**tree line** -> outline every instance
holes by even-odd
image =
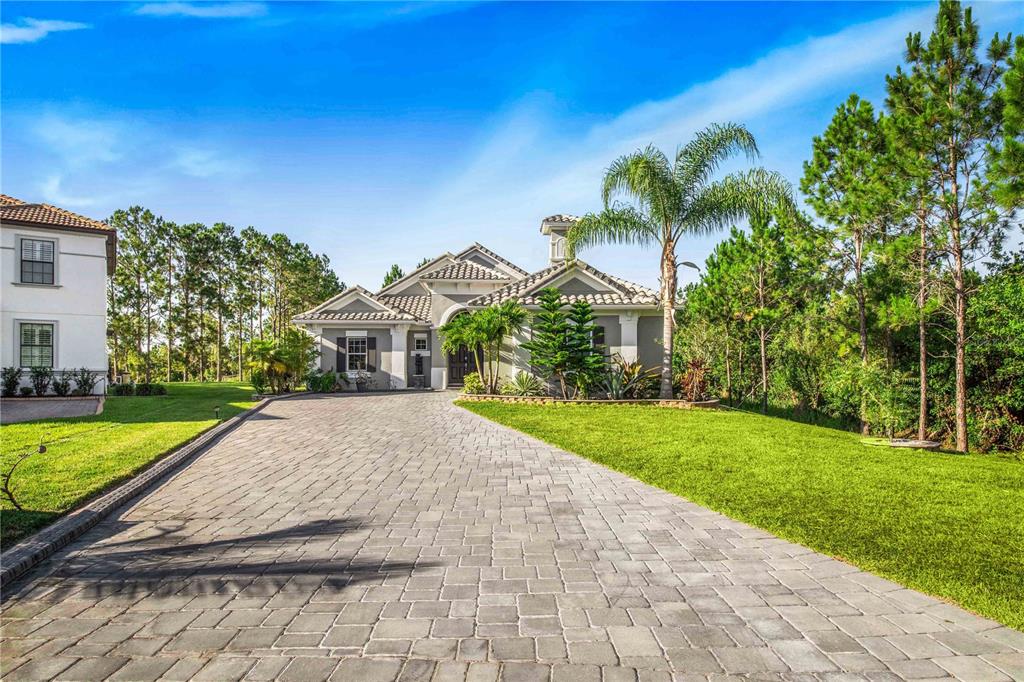
[[[712,386],[734,404],[751,403],[766,412],[773,408],[855,424],[863,431],[946,441],[962,452],[970,447],[1024,449],[1024,249],[1020,248],[1019,212],[1024,200],[1024,38],[996,35],[984,47],[970,9],[947,0],[940,3],[932,35],[913,34],[907,37],[905,62],[886,78],[886,98],[880,108],[854,94],[839,106],[825,131],[813,139],[811,157],[805,164],[800,187],[814,216],[776,210],[753,215],[748,230],[734,229],[707,260],[698,283],[686,288],[675,341],[675,364],[704,363]]]
[[[306,243],[294,242],[282,233],[268,235],[250,226],[239,231],[224,222],[209,226],[199,223],[175,224],[140,206],[116,211],[107,222],[117,230],[119,242],[116,271],[108,283],[108,341],[113,375],[129,375],[133,381],[207,381],[242,376],[251,363],[250,348],[255,341],[278,341],[287,335],[291,317],[337,294],[344,288],[325,255],[314,253]]]

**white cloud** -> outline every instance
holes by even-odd
[[[68,194],[62,189],[63,179],[60,175],[51,175],[41,182],[39,188],[40,194],[46,202],[63,207],[83,208],[93,206],[106,199],[93,196],[85,197]]]
[[[18,24],[12,23],[5,23],[0,26],[0,43],[5,44],[33,43],[41,40],[51,33],[87,29],[92,27],[88,24],[79,22],[28,18],[20,18]]]
[[[122,126],[112,122],[88,119],[75,119],[53,113],[45,113],[33,125],[33,131],[51,153],[61,158],[68,167],[76,168],[116,161],[123,155],[126,141],[126,132]]]
[[[165,17],[220,18],[248,18],[266,16],[268,9],[265,3],[259,2],[192,3],[171,1],[169,2],[153,2],[144,4],[134,10],[135,14],[146,16]]]
[[[247,166],[241,159],[227,158],[210,149],[191,147],[186,147],[178,150],[171,164],[172,169],[192,177],[204,179],[219,176],[240,174],[246,170]]]

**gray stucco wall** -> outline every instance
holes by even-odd
[[[661,367],[663,345],[662,341],[663,333],[663,318],[661,314],[641,316],[638,321],[638,351],[639,359],[646,368]]]
[[[391,332],[389,328],[365,328],[368,337],[374,337],[376,341],[376,370],[373,374],[374,388],[385,389],[390,385],[390,376],[385,370],[385,359],[391,351]],[[342,328],[325,328],[322,335],[322,347],[320,367],[322,371],[342,371],[346,368],[336,368],[337,346],[337,340],[340,336],[344,340],[347,330]]]
[[[607,354],[613,354],[616,348],[621,342],[621,328],[618,315],[606,315],[595,317],[595,324],[604,328],[605,337],[604,342]]]

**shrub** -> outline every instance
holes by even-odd
[[[98,381],[98,374],[87,368],[84,367],[73,370],[72,377],[76,385],[76,391],[83,395],[88,395],[92,394]]]
[[[486,387],[479,373],[477,372],[472,372],[465,375],[463,388],[462,392],[468,394],[484,394],[486,391]]]
[[[34,391],[37,396],[44,396],[49,388],[53,377],[53,373],[51,369],[46,367],[32,367],[30,371],[30,378]]]
[[[501,391],[501,395],[516,396],[540,396],[546,394],[546,385],[541,379],[531,374],[524,371],[519,371],[516,375],[513,380],[503,385]]]
[[[322,375],[320,371],[315,368],[306,374],[304,381],[307,392],[315,392],[322,391]]]
[[[17,367],[4,367],[0,373],[0,382],[2,382],[2,393],[4,397],[13,397],[18,391],[22,375],[22,370]]]
[[[156,383],[139,383],[135,385],[135,395],[140,396],[153,396],[166,395],[167,391],[166,387],[164,385]]]
[[[329,371],[322,374],[319,378],[319,390],[328,393],[336,391],[337,381],[337,376],[333,371]]]
[[[68,395],[71,390],[72,379],[69,373],[65,371],[61,371],[60,373],[55,375],[53,379],[52,386],[55,395],[63,397]]]
[[[252,369],[250,377],[250,382],[255,392],[259,394],[264,394],[268,387],[268,383],[266,375],[264,371],[260,369]]]
[[[604,382],[604,388],[607,392],[609,398],[614,400],[627,399],[641,399],[649,397],[658,389],[658,374],[653,370],[646,370],[639,361],[627,362],[619,356],[615,356],[607,371]]]
[[[109,388],[110,395],[115,396],[131,396],[135,394],[135,384],[130,382],[126,383],[112,384]]]
[[[708,373],[708,366],[702,358],[690,358],[686,364],[684,371],[676,375],[675,380],[677,394],[683,399],[692,402],[704,400],[709,397]]]
[[[29,386],[23,386],[19,388],[19,392],[22,397],[26,397],[31,396],[33,392],[33,388]]]

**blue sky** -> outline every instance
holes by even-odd
[[[546,247],[538,226],[545,215],[598,209],[600,173],[614,157],[652,142],[670,151],[707,123],[730,120],[747,124],[760,142],[763,164],[797,181],[813,135],[821,132],[838,104],[852,91],[879,103],[886,75],[899,63],[908,31],[928,31],[936,7],[925,3],[368,3],[4,3],[2,9],[2,191],[26,200],[51,202],[96,218],[137,203],[176,221],[222,222],[286,233],[329,255],[341,279],[375,289],[392,261],[409,270],[421,259],[479,241],[531,270],[544,264]],[[585,261],[650,286],[657,278],[657,252],[610,246],[582,254]],[[974,8],[984,34],[1024,31],[1024,11],[1019,3],[980,3]],[[702,262],[720,236],[692,239],[681,247],[682,258]]]

